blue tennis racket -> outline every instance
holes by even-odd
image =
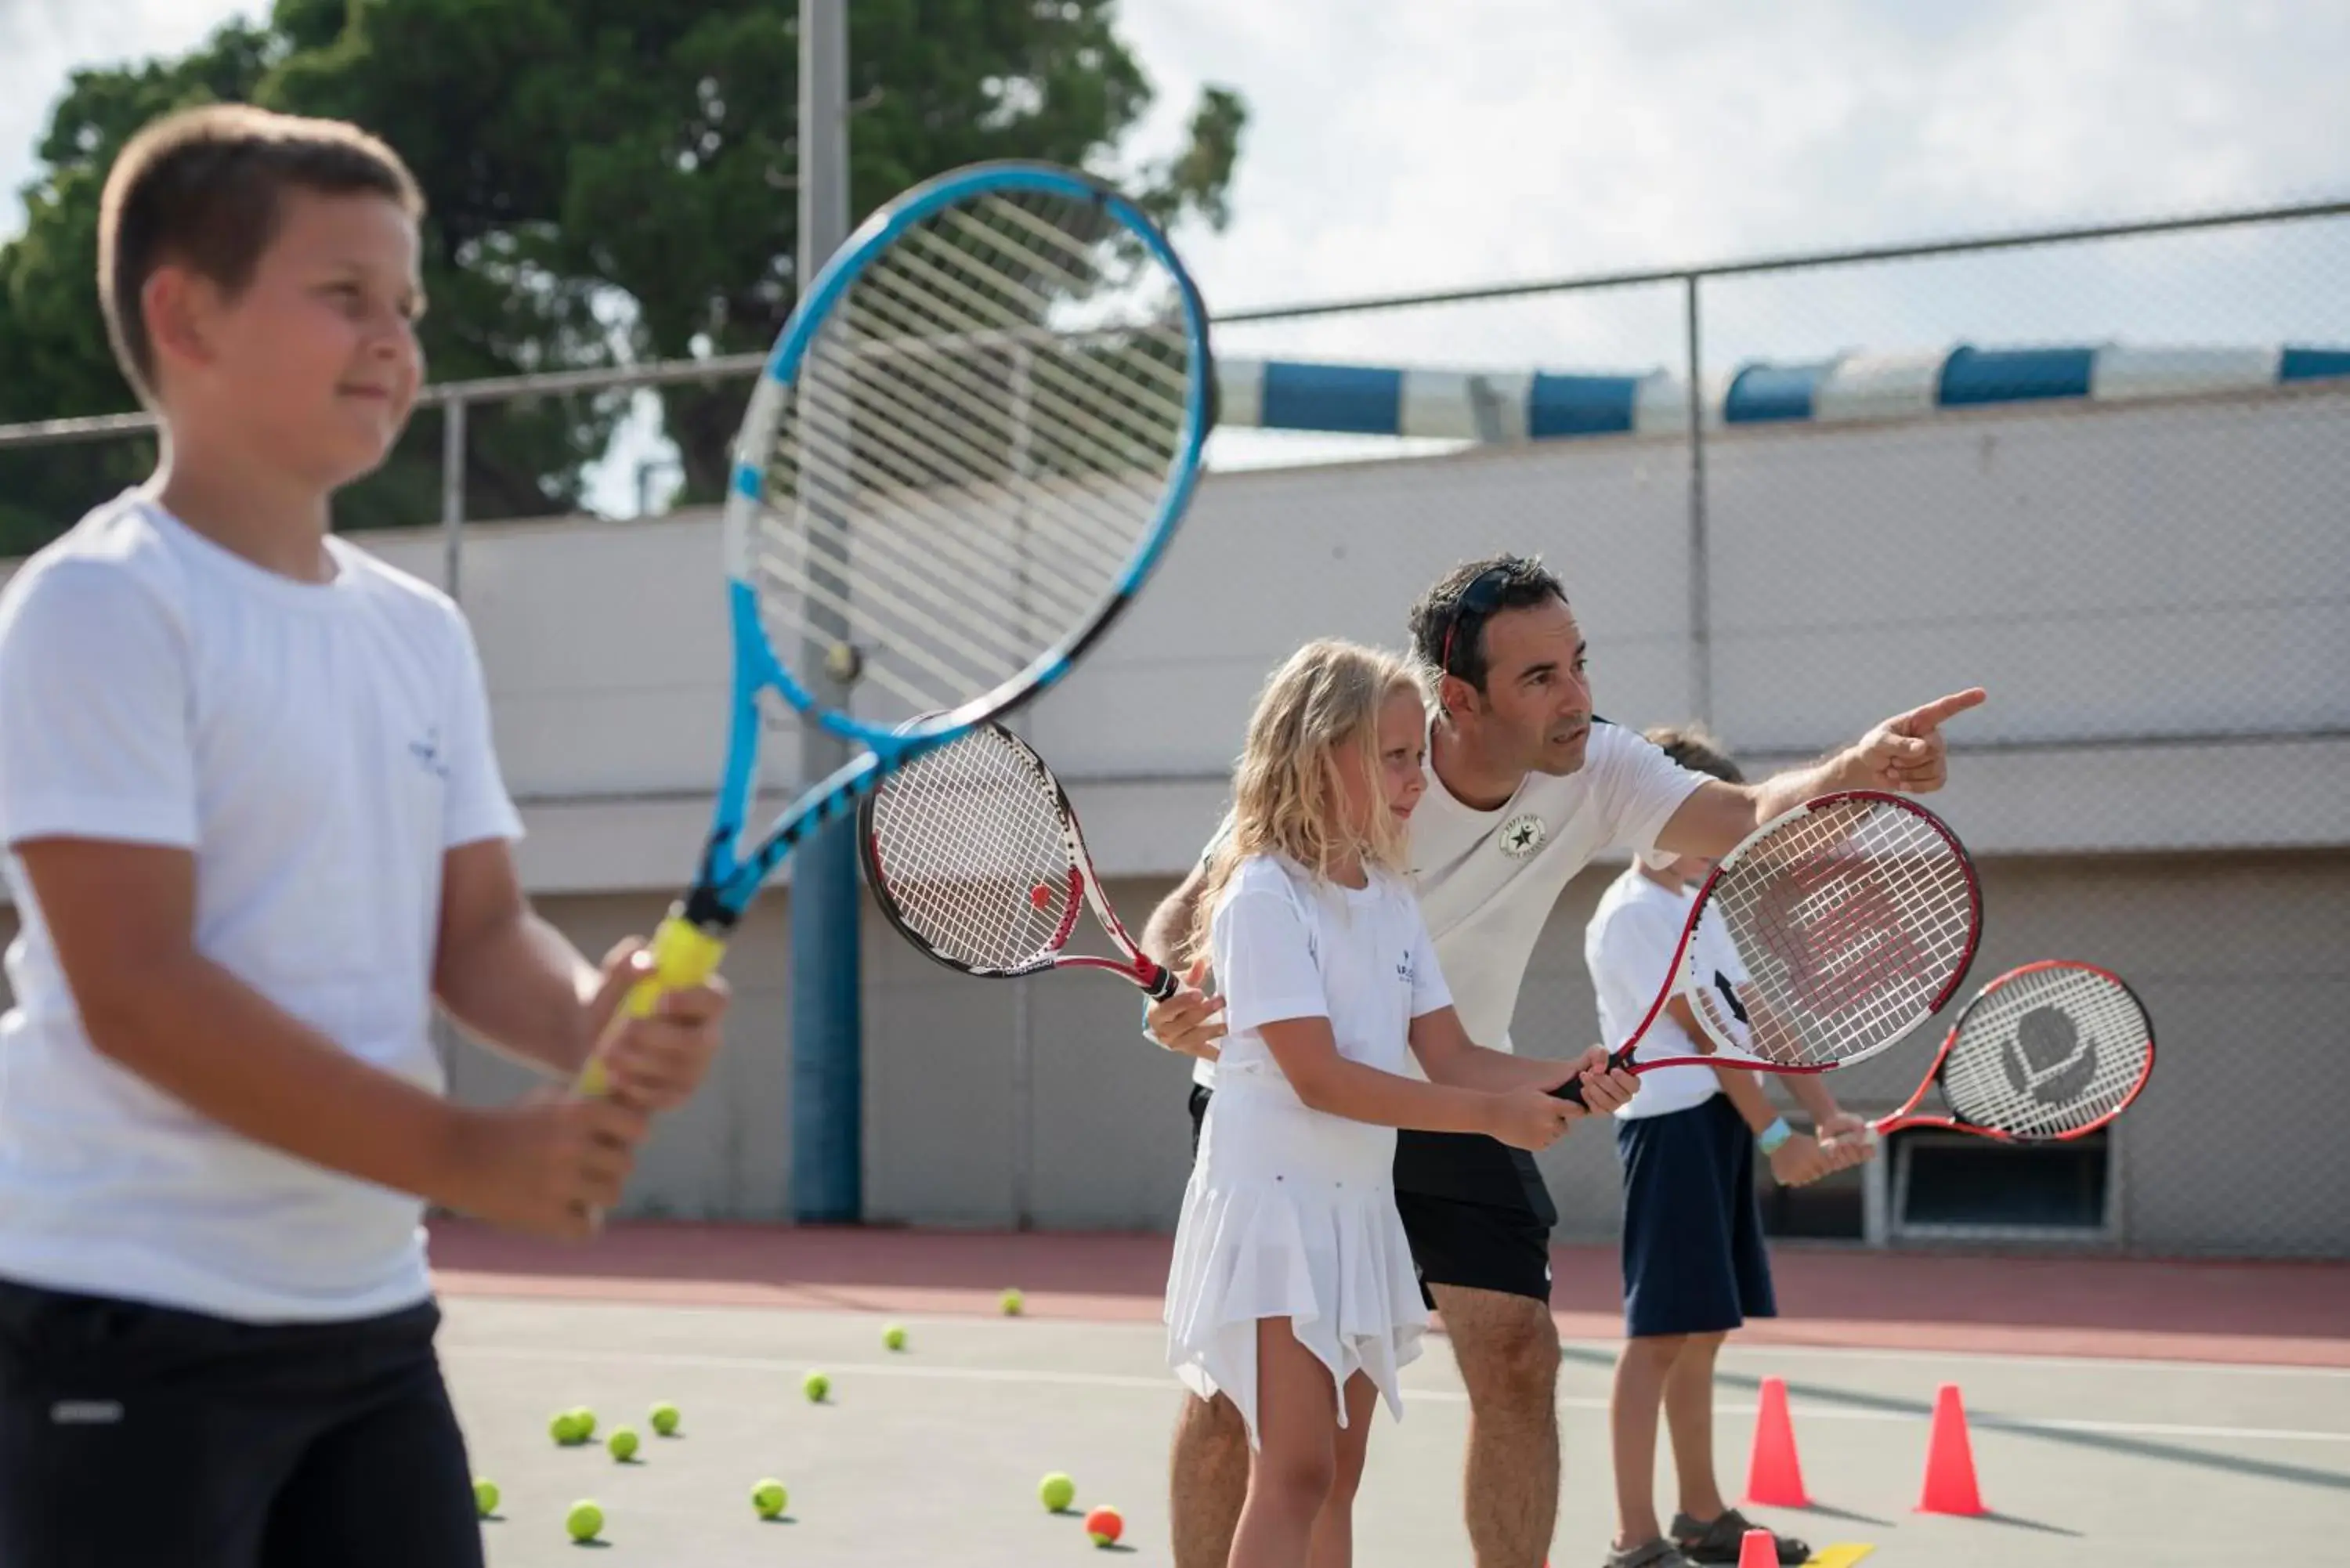
[[[1131,201],[1090,177],[1049,165],[1002,162],[959,169],[907,192],[868,220],[807,287],[777,341],[739,429],[723,524],[733,670],[731,726],[712,826],[692,886],[654,933],[655,971],[628,996],[628,1014],[649,1015],[663,992],[701,983],[716,969],[734,925],[791,849],[913,759],[1027,701],[1059,680],[1130,602],[1158,564],[1190,502],[1212,417],[1213,377],[1204,306],[1163,233]],[[802,732],[812,722],[858,748],[849,762],[793,800],[755,841],[746,842],[762,761],[771,718]],[[591,1059],[579,1086],[603,1092],[601,1062]]]

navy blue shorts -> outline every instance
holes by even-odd
[[[1729,1332],[1749,1318],[1776,1315],[1755,1185],[1755,1137],[1725,1096],[1717,1094],[1696,1106],[1657,1116],[1617,1120],[1617,1137],[1624,1182],[1622,1254],[1627,1335],[1635,1338]]]

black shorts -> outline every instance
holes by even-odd
[[[1695,1106],[1651,1117],[1621,1119],[1617,1124],[1617,1147],[1624,1173],[1623,1277],[1627,1338],[1729,1332],[1751,1317],[1775,1316],[1774,1298],[1755,1184],[1755,1137],[1725,1096],[1716,1094]]]
[[[476,1568],[484,1561],[466,1452],[432,1345],[440,1314],[431,1302],[379,1318],[325,1324],[253,1325],[165,1308],[0,1282],[0,1563],[59,1568],[297,1568],[330,1563],[340,1568]]]
[[[1557,1212],[1531,1155],[1481,1135],[1399,1131],[1394,1174],[1396,1200],[1427,1305],[1434,1306],[1431,1285],[1483,1290],[1548,1302],[1552,1283],[1549,1244]],[[1195,1160],[1211,1090],[1194,1083],[1189,1096]]]

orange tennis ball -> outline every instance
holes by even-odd
[[[1095,1508],[1086,1515],[1084,1526],[1095,1544],[1099,1547],[1106,1547],[1115,1543],[1122,1534],[1123,1527],[1122,1516],[1115,1507],[1105,1505]]]
[[[1049,909],[1054,899],[1054,889],[1047,884],[1038,883],[1033,888],[1030,896],[1033,906],[1039,910]]]

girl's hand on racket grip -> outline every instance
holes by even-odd
[[[1621,1068],[1609,1066],[1609,1054],[1604,1045],[1595,1045],[1568,1065],[1555,1086],[1546,1091],[1555,1097],[1581,1106],[1593,1115],[1613,1115],[1638,1093],[1638,1077]]]
[[[496,1225],[556,1239],[582,1239],[595,1232],[603,1211],[618,1204],[649,1122],[644,1112],[613,1098],[585,1098],[548,1090],[507,1107],[467,1110],[459,1120],[452,1157],[451,1207]]]
[[[597,1038],[606,1040],[599,1055],[603,1090],[648,1113],[662,1113],[686,1102],[697,1090],[722,1043],[722,1022],[732,998],[723,977],[713,973],[696,986],[653,992],[650,1013],[640,1017],[622,1006],[633,989],[656,973],[654,957],[639,941],[630,938],[615,947],[604,961],[602,987],[591,1011]]]
[[[1146,1012],[1146,1028],[1154,1040],[1167,1050],[1213,1062],[1221,1052],[1214,1043],[1228,1033],[1223,1018],[1224,998],[1206,995],[1200,988],[1208,972],[1208,961],[1203,958],[1194,961],[1180,987],[1169,998],[1150,1002]]]
[[[1865,1119],[1846,1111],[1839,1111],[1820,1122],[1817,1130],[1820,1147],[1828,1159],[1830,1170],[1838,1170],[1863,1164],[1876,1156],[1877,1144]]]
[[[1496,1093],[1491,1096],[1489,1134],[1496,1139],[1515,1147],[1536,1151],[1548,1147],[1565,1134],[1575,1122],[1587,1114],[1582,1106],[1540,1088],[1530,1087]]]

